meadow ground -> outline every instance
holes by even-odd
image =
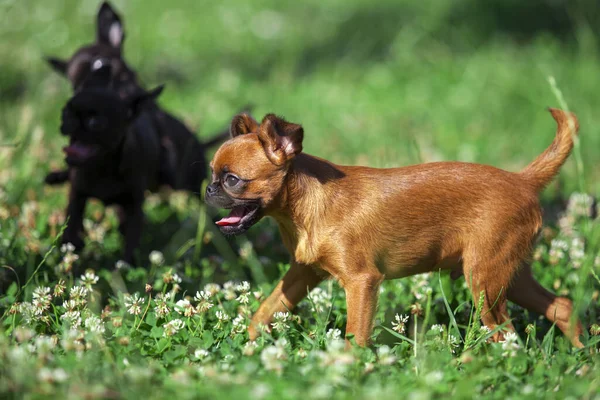
[[[586,331],[583,350],[574,350],[560,332],[546,321],[515,306],[509,309],[518,333],[499,344],[487,343],[488,331],[478,323],[478,301],[469,297],[464,280],[433,273],[383,284],[372,347],[345,352],[340,345],[346,318],[344,293],[335,282],[324,282],[294,313],[278,315],[270,333],[249,344],[246,331],[249,317],[287,267],[287,258],[272,221],[263,221],[242,237],[224,239],[213,227],[216,210],[208,210],[193,195],[164,193],[149,195],[145,206],[148,218],[138,266],[118,264],[121,242],[114,212],[94,202],[87,210],[85,226],[88,235],[86,248],[79,256],[59,244],[68,187],[50,188],[42,184],[46,171],[62,166],[61,149],[65,142],[58,132],[60,110],[70,94],[69,84],[42,62],[45,55],[68,57],[79,46],[93,40],[97,1],[61,1],[3,0],[0,4],[0,282],[0,390],[3,398],[290,398],[509,398],[600,398],[600,366],[598,356],[600,305],[600,226],[592,197],[600,195],[599,77],[600,71],[598,8],[592,1],[460,1],[444,2],[342,0],[286,2],[272,0],[227,2],[136,0],[113,2],[126,22],[125,56],[147,85],[168,84],[159,102],[206,137],[224,126],[244,104],[254,104],[257,117],[272,111],[305,126],[305,151],[341,163],[389,167],[444,159],[480,162],[515,171],[525,166],[551,142],[556,128],[545,106],[570,107],[581,121],[581,142],[555,182],[542,194],[546,223],[534,256],[534,274],[548,289],[573,298]]]

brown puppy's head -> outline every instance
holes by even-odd
[[[111,65],[112,80],[118,84],[122,98],[126,96],[135,90],[129,86],[136,86],[136,75],[127,65],[121,56],[124,37],[123,25],[119,16],[107,2],[103,2],[97,14],[96,42],[90,45],[82,47],[67,61],[52,57],[45,58],[54,70],[68,78],[72,85],[74,90],[79,90],[91,70],[94,63],[100,60]]]
[[[162,86],[150,92],[138,93],[123,99],[110,87],[111,71],[110,65],[100,65],[91,70],[81,87],[67,103],[62,112],[61,133],[70,137],[70,144],[63,149],[66,163],[73,166],[92,166],[112,155],[117,153],[124,141],[125,136],[132,122],[149,101],[155,99],[162,90]]]
[[[226,234],[239,234],[244,232],[261,219],[270,208],[282,190],[289,168],[291,160],[302,150],[303,130],[302,126],[288,122],[272,114],[266,115],[260,124],[247,114],[239,114],[233,118],[230,129],[231,138],[219,148],[211,163],[212,181],[206,190],[205,200],[210,206],[232,210],[229,216],[217,221],[221,231]]]

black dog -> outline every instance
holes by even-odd
[[[163,110],[150,100],[143,111],[149,114],[149,120],[140,121],[138,129],[146,127],[153,130],[158,136],[160,145],[159,184],[169,185],[176,190],[186,190],[198,193],[203,179],[207,176],[205,150],[229,137],[227,129],[206,142],[200,142],[195,136],[182,122]],[[108,3],[103,2],[98,12],[97,21],[96,43],[80,48],[67,62],[54,58],[46,59],[54,69],[69,79],[76,93],[94,68],[94,63],[109,64],[111,73],[110,80],[111,86],[121,99],[132,98],[132,96],[142,96],[145,92],[138,83],[136,74],[125,62],[122,55],[122,45],[125,37],[121,19]],[[49,184],[58,184],[66,182],[69,178],[69,170],[50,172],[44,181]]]
[[[111,65],[96,65],[62,111],[61,133],[69,137],[71,143],[63,149],[69,169],[69,178],[71,185],[67,215],[69,222],[63,236],[63,243],[71,242],[76,248],[82,248],[83,216],[87,198],[97,198],[107,205],[116,205],[122,207],[120,231],[125,237],[124,260],[131,263],[140,239],[143,221],[143,205],[145,190],[155,190],[159,183],[160,144],[149,113],[143,112],[161,92],[162,86],[148,93],[135,93],[124,98],[110,88]]]

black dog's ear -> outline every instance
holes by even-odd
[[[129,115],[131,119],[135,118],[148,104],[150,102],[154,100],[161,94],[164,89],[164,85],[161,85],[150,91],[139,93],[132,96],[129,102]]]
[[[108,2],[103,2],[98,12],[97,19],[97,35],[96,39],[98,43],[102,43],[110,46],[120,51],[125,37],[122,23],[120,18],[116,12],[112,8]]]
[[[98,59],[92,64],[90,73],[88,74],[87,78],[83,81],[82,86],[84,88],[107,88],[111,86],[112,68],[110,63],[103,59]]]
[[[67,76],[68,62],[52,57],[45,57],[46,62],[57,72],[62,75]]]
[[[232,120],[230,127],[230,134],[232,138],[240,135],[247,134],[253,132],[257,132],[259,125],[257,121],[247,113],[243,112],[235,116]]]

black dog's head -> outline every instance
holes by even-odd
[[[74,166],[90,166],[95,164],[100,160],[118,151],[123,142],[131,123],[150,100],[155,99],[161,92],[164,87],[161,86],[149,92],[138,92],[123,99],[111,86],[112,68],[110,64],[103,64],[101,60],[97,60],[88,73],[80,88],[63,109],[62,114],[61,133],[70,137],[70,144],[63,149],[68,164]]]
[[[103,2],[97,14],[96,41],[92,44],[82,47],[67,61],[52,57],[45,58],[54,70],[68,78],[75,90],[79,90],[85,81],[95,62],[100,59],[111,66],[111,78],[121,97],[127,97],[136,91],[139,87],[137,83],[135,72],[131,70],[122,58],[122,47],[125,35],[120,17],[107,2]]]

